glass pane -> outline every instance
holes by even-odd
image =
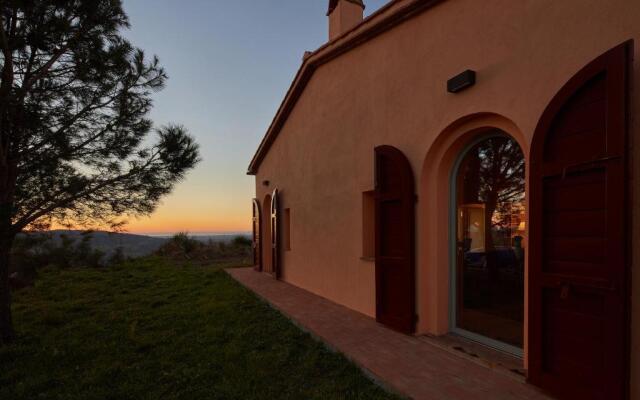
[[[457,178],[457,265],[456,288],[457,304],[456,317],[457,327],[517,347],[523,348],[524,292],[524,260],[525,252],[523,236],[525,232],[525,158],[517,142],[508,137],[498,136],[486,139],[466,153],[459,168]]]

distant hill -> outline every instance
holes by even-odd
[[[188,233],[188,236],[196,240],[207,243],[208,242],[228,242],[232,241],[236,237],[241,236],[251,238],[252,234],[248,232],[232,232],[230,233]],[[155,238],[169,239],[173,237],[173,234],[151,234],[147,236]]]
[[[116,233],[100,231],[95,231],[91,233],[91,247],[104,252],[107,257],[117,250],[117,248],[121,247],[125,256],[134,257],[149,255],[157,250],[172,237],[172,235],[152,236],[140,235],[125,233]],[[42,235],[49,236],[51,241],[60,242],[63,235],[68,237],[77,242],[83,238],[84,231],[76,230],[54,230],[42,233],[27,233],[30,235]],[[237,236],[251,236],[246,233],[236,233],[232,234],[208,234],[192,235],[193,238],[204,242],[212,241],[215,242],[225,241],[230,241]]]

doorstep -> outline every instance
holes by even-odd
[[[289,318],[297,325],[323,342],[332,349],[342,353],[382,386],[417,400],[469,400],[473,399],[492,400],[538,400],[549,398],[534,387],[518,380],[518,378],[484,366],[465,358],[468,354],[462,356],[445,347],[455,348],[448,342],[438,342],[432,338],[410,336],[395,332],[377,323],[374,319],[284,282],[275,280],[270,276],[255,271],[251,268],[238,268],[225,270],[230,276],[262,298]]]
[[[523,359],[512,355],[489,347],[485,345],[454,334],[440,336],[424,335],[418,337],[418,338],[451,353],[484,367],[518,381],[522,383],[526,383],[526,372]]]

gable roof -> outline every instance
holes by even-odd
[[[250,163],[247,174],[252,175],[256,174],[261,163],[271,147],[317,68],[358,46],[383,33],[445,0],[391,0],[390,2],[362,21],[363,22],[334,40],[327,43],[305,57],[271,124],[268,129]]]

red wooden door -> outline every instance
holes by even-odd
[[[253,199],[252,206],[253,204],[253,217],[252,221],[253,231],[253,241],[252,245],[253,251],[253,257],[254,269],[258,271],[262,271],[262,255],[260,235],[261,229],[261,213],[259,201],[257,199]]]
[[[280,242],[279,238],[280,234],[279,223],[279,206],[278,189],[274,189],[271,199],[271,245],[272,273],[278,280],[281,276],[280,253]]]
[[[530,241],[530,317],[529,380],[562,399],[623,399],[627,397],[628,379],[629,295],[627,177],[626,133],[627,125],[627,91],[631,45],[626,44],[615,48],[598,58],[573,77],[549,104],[540,121],[534,136],[531,158]]]
[[[377,321],[403,333],[413,333],[415,329],[415,273],[414,269],[415,233],[415,204],[414,179],[410,164],[402,152],[390,146],[375,147],[375,237],[376,247],[375,251],[376,263],[376,311]]]

